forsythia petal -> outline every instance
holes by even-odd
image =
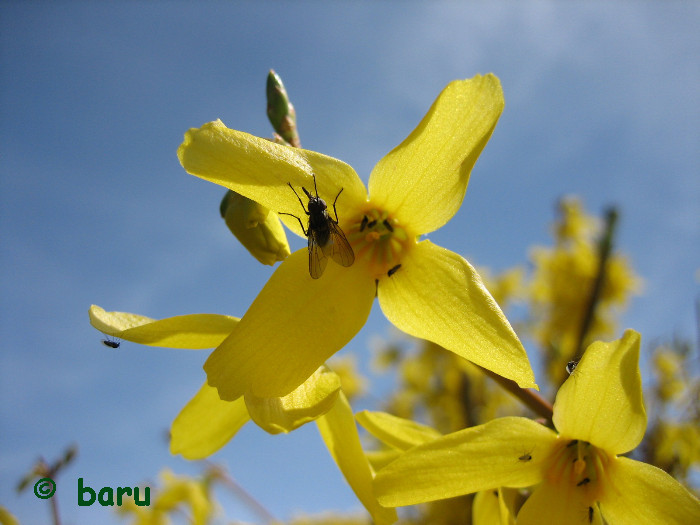
[[[515,525],[515,516],[514,511],[516,499],[518,495],[517,490],[504,488],[486,491],[482,491],[476,494],[472,508],[472,525],[490,525],[494,524],[505,525]]]
[[[587,500],[584,491],[576,490],[576,487],[565,483],[553,484],[545,481],[534,490],[518,513],[517,520],[517,525],[590,525],[589,516],[589,509],[594,503]]]
[[[339,216],[343,217],[355,211],[367,200],[365,187],[353,168],[339,160],[311,151],[282,145],[239,131],[228,128],[218,119],[199,128],[192,128],[185,134],[185,138],[178,150],[178,157],[183,167],[188,173],[225,187],[250,199],[275,212],[300,213],[297,197],[287,186],[290,182],[297,191],[303,185],[312,192],[314,185],[312,175],[315,173],[319,196],[324,199],[332,199],[342,187],[343,193],[337,204]],[[303,235],[298,223],[294,218],[283,216],[282,221],[296,233]]]
[[[505,316],[484,286],[476,270],[462,257],[426,240],[416,244],[403,258],[401,270],[388,279],[381,280],[378,287],[378,297],[383,312],[394,325],[408,334],[434,342],[464,358],[515,382],[523,388],[536,388],[534,377],[526,352]]]
[[[700,523],[700,501],[670,475],[654,466],[619,456],[610,466],[609,479],[611,486],[607,487],[601,499],[601,510],[607,522],[617,525],[634,525],[642,523],[662,523],[666,525],[683,525]]]
[[[329,264],[322,279],[312,279],[308,272],[308,252],[304,249],[293,253],[279,266],[231,334],[210,356],[204,366],[210,385],[217,388],[222,399],[232,400],[248,392],[260,397],[283,397],[301,384],[332,355],[349,342],[365,323],[372,305],[375,288],[374,282],[367,279],[363,268],[357,264],[347,269],[336,264]]]
[[[394,210],[397,220],[419,234],[430,232],[445,224],[458,210],[463,200],[472,168],[491,135],[504,107],[504,99],[499,79],[491,74],[470,79],[451,82],[441,93],[415,130],[398,146],[383,158],[374,168],[369,178],[369,191],[372,202],[385,209]]]
[[[331,411],[316,420],[319,431],[329,451],[351,487],[359,499],[371,515],[377,525],[392,524],[398,519],[395,509],[388,509],[379,505],[373,491],[372,482],[372,471],[361,445],[351,407],[341,390],[336,403]]]
[[[558,437],[553,431],[529,419],[517,417],[505,417],[444,436],[409,450],[378,473],[375,482],[375,491],[381,504],[387,506],[402,506],[449,498],[483,490],[490,490],[501,486],[526,487],[541,481],[543,465],[549,451]],[[525,454],[532,456],[528,462],[518,459]]]
[[[255,396],[251,394],[245,394],[245,402],[249,413],[254,422],[266,431],[272,434],[283,432],[289,432],[308,422],[316,419],[330,410],[336,402],[341,385],[339,376],[326,367],[322,366],[300,386],[285,397],[265,398]]]
[[[224,446],[250,418],[243,397],[231,402],[221,400],[215,388],[211,387],[205,383],[198,392],[187,404],[173,422],[170,433],[171,437],[170,450],[171,454],[181,454],[186,458],[192,460],[206,458]]]
[[[357,421],[368,431],[375,437],[384,443],[398,450],[404,451],[414,447],[441,437],[441,434],[437,430],[422,424],[386,413],[382,412],[376,412],[364,411],[356,414]]]
[[[640,442],[646,429],[647,420],[642,395],[641,378],[638,365],[640,345],[640,335],[632,330],[627,330],[621,339],[609,343],[595,342],[588,347],[577,367],[560,388],[556,396],[553,421],[560,434],[591,443],[613,454],[622,454],[635,448]]]
[[[227,337],[238,323],[239,319],[234,317],[216,314],[195,314],[178,316],[157,320],[136,314],[121,312],[107,312],[99,306],[93,305],[89,308],[90,323],[97,329],[109,335],[140,344],[172,348],[203,349],[216,347]]]

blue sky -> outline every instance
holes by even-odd
[[[47,522],[48,506],[30,493],[16,496],[13,484],[40,454],[53,459],[72,441],[80,445],[80,457],[58,482],[59,505],[66,524],[122,523],[104,508],[76,506],[77,477],[94,487],[133,485],[154,478],[162,466],[193,474],[200,467],[170,456],[162,436],[172,420],[205,379],[201,366],[207,353],[144,348],[126,343],[116,352],[102,346],[86,315],[90,303],[158,318],[187,313],[211,312],[242,316],[270,274],[234,242],[217,213],[223,189],[185,174],[174,155],[186,129],[220,117],[229,127],[268,137],[264,95],[265,75],[271,67],[281,74],[296,106],[303,146],[349,162],[365,181],[373,165],[413,129],[442,88],[451,80],[494,71],[502,80],[507,108],[473,172],[464,205],[452,221],[429,238],[479,264],[499,270],[525,261],[529,246],[548,243],[555,201],[564,194],[577,194],[595,214],[614,203],[621,211],[617,246],[628,254],[647,285],[625,314],[623,325],[640,331],[646,344],[677,334],[694,337],[700,254],[700,6],[694,2],[480,3],[436,2],[261,2],[123,2],[4,2],[0,3],[0,320],[0,501],[26,523]],[[236,479],[274,514],[284,519],[299,511],[359,509],[311,424],[288,436],[269,436],[250,424],[214,460],[225,462]],[[388,325],[375,305],[369,324],[342,352],[366,354],[372,336],[388,334]],[[256,521],[247,509],[226,498],[227,518]],[[294,238],[292,248],[303,248],[305,240]]]

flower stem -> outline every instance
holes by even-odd
[[[53,525],[61,525],[60,517],[58,509],[57,497],[53,497],[50,499],[53,522]]]
[[[475,365],[507,391],[509,392],[521,401],[536,414],[546,419],[550,424],[553,416],[553,408],[551,403],[545,399],[535,391],[531,389],[526,389],[519,387],[515,381],[503,377],[489,370],[478,365]]]
[[[224,485],[243,503],[248,506],[251,510],[262,518],[263,522],[269,524],[278,523],[278,520],[258,501],[247,491],[222,467],[208,461],[205,461],[209,469],[209,475],[215,479],[219,480]]]
[[[576,360],[581,358],[584,351],[584,346],[594,318],[596,309],[600,299],[601,293],[606,276],[607,263],[610,257],[612,250],[614,233],[618,215],[616,208],[612,207],[606,211],[605,220],[605,229],[599,243],[598,254],[598,267],[596,276],[591,291],[588,304],[583,318],[581,324],[577,342],[576,353],[572,358]]]

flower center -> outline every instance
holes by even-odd
[[[345,232],[355,252],[356,257],[364,259],[367,263],[370,273],[374,279],[389,277],[400,269],[402,255],[409,249],[414,239],[398,221],[383,210],[371,209],[353,219]]]
[[[605,476],[605,470],[612,458],[603,450],[583,441],[575,440],[564,440],[552,457],[551,463],[547,471],[547,479],[554,484],[568,484],[570,489],[585,491],[585,496],[592,501],[599,500]]]

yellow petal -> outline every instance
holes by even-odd
[[[399,223],[407,225],[418,234],[430,232],[445,224],[458,210],[463,200],[472,168],[491,135],[504,107],[504,100],[500,82],[495,75],[477,76],[472,79],[452,82],[441,93],[419,125],[403,142],[380,161],[372,171],[369,181],[370,200],[380,208],[388,210],[397,218]]]
[[[338,375],[322,365],[301,385],[285,397],[266,398],[258,397],[251,394],[245,394],[245,402],[251,417],[256,424],[271,434],[276,434],[282,432],[289,432],[308,422],[316,419],[330,410],[336,401],[341,385]]]
[[[155,515],[162,515],[176,510],[178,506],[187,506],[191,516],[191,525],[206,525],[215,509],[207,494],[210,483],[205,478],[197,479],[173,474],[170,470],[166,469],[160,473],[163,485],[157,496],[153,507]],[[158,521],[157,525],[165,525],[162,521]],[[142,521],[138,521],[138,525],[145,525]]]
[[[589,521],[589,517],[594,520],[597,512],[595,503],[586,499],[586,493],[567,483],[553,484],[545,481],[535,489],[518,513],[517,520],[517,525],[589,525],[596,521]]]
[[[173,422],[171,429],[170,453],[175,454],[180,454],[184,457],[191,460],[206,458],[225,445],[250,418],[247,411],[243,398],[232,402],[222,401],[219,397],[215,388],[209,386],[205,383],[194,397],[185,406]]]
[[[365,453],[372,468],[375,472],[383,468],[387,465],[392,462],[400,456],[401,452],[395,449],[383,449],[379,450],[369,451]]]
[[[299,188],[304,185],[313,195],[314,185],[312,174],[316,175],[318,194],[330,206],[342,187],[343,192],[336,204],[339,218],[355,215],[367,199],[366,189],[354,170],[342,161],[311,151],[282,145],[242,132],[228,128],[218,119],[199,128],[192,128],[185,135],[184,141],[178,150],[178,157],[183,167],[188,173],[231,189],[273,211],[291,213],[306,221],[305,216],[297,198],[287,184],[291,183],[306,203],[306,199]],[[282,221],[296,233],[302,235],[297,219],[281,215]]]
[[[559,390],[556,397],[553,421],[560,434],[567,437],[589,442],[613,454],[622,454],[635,448],[640,442],[645,432],[647,420],[642,397],[641,379],[638,365],[640,344],[640,335],[632,330],[627,330],[621,339],[613,342],[595,342],[588,347],[576,368]]]
[[[409,505],[453,497],[483,490],[489,490],[503,486],[524,487],[538,483],[542,478],[542,470],[550,450],[557,438],[553,431],[529,419],[517,417],[508,417],[493,420],[488,423],[450,434],[409,450],[392,463],[378,472],[375,482],[375,491],[381,504],[390,507]],[[522,459],[525,455],[530,459]]]
[[[519,494],[515,489],[497,489],[486,491],[482,491],[476,494],[472,509],[472,525],[490,525],[494,524],[507,525],[515,525],[515,515],[514,511],[516,498]]]
[[[385,316],[398,328],[411,335],[431,341],[475,363],[517,383],[524,388],[536,388],[534,377],[526,352],[501,310],[484,286],[476,270],[462,257],[427,240],[416,244],[403,258],[401,269],[390,278],[380,280],[378,287],[378,298]]]
[[[665,472],[651,465],[619,456],[610,466],[609,477],[610,486],[606,488],[600,502],[603,516],[608,523],[620,524],[661,523],[668,525],[700,524],[700,501],[675,479]]]
[[[381,507],[373,494],[373,475],[368,461],[362,448],[351,408],[347,400],[341,390],[333,409],[316,421],[320,434],[333,458],[356,495],[371,515],[375,524],[393,524],[397,519],[396,510]]]
[[[222,399],[232,400],[247,392],[262,397],[283,397],[303,383],[316,369],[354,337],[367,320],[375,292],[375,283],[368,279],[364,268],[357,264],[347,268],[330,261],[321,279],[312,279],[309,274],[307,249],[302,249],[290,255],[277,269],[231,334],[211,355],[204,365],[209,384],[217,388]]]
[[[385,444],[398,450],[404,451],[414,447],[438,438],[442,435],[437,430],[422,424],[386,413],[382,412],[377,412],[363,411],[356,415],[358,422],[370,433]]]
[[[157,320],[135,314],[122,312],[107,312],[99,306],[92,305],[89,310],[90,321],[92,326],[106,334],[140,344],[172,348],[203,349],[216,347],[231,333],[239,320],[234,317],[215,314],[195,314],[178,316]]]

